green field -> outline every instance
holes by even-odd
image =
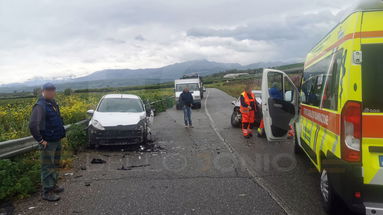
[[[251,85],[254,90],[261,90],[262,77],[262,73],[263,69],[257,69],[253,70],[233,70],[215,74],[204,78],[206,85],[206,87],[217,88],[221,90],[234,97],[238,97],[243,92],[246,85]],[[300,85],[303,68],[303,63],[299,63],[295,64],[291,64],[273,68],[274,69],[285,71],[289,71],[287,73],[296,86],[299,87]],[[237,78],[231,79],[225,79],[224,75],[232,73],[247,73],[250,75],[241,76]]]

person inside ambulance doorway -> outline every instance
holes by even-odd
[[[283,83],[273,82],[271,86],[271,88],[269,88],[269,92],[270,98],[283,102],[285,97],[283,93],[282,86],[281,88],[282,84]],[[260,125],[258,129],[258,137],[265,137],[264,124],[263,118],[260,122]],[[288,132],[288,138],[293,138],[295,134],[295,132],[292,126],[290,126],[290,128]],[[286,96],[291,98],[292,94],[287,92]]]
[[[269,90],[269,94],[271,98],[279,100],[283,100],[284,98],[283,93],[280,86],[278,85],[281,85],[277,82],[273,82],[272,86]]]
[[[240,104],[240,109],[242,116],[242,132],[245,138],[251,138],[252,136],[252,130],[254,127],[256,112],[256,101],[254,93],[253,94],[251,85],[246,85],[244,92],[242,93],[240,97],[240,101],[241,105]]]

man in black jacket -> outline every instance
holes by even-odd
[[[62,118],[60,112],[59,107],[54,99],[56,95],[56,89],[54,85],[49,83],[43,85],[42,90],[42,95],[34,106],[32,112],[29,127],[32,135],[39,144],[41,151],[41,173],[42,195],[42,199],[49,201],[57,201],[61,198],[56,193],[64,192],[64,189],[57,186],[58,172],[59,164],[61,157],[61,139],[66,136]]]
[[[185,88],[181,94],[179,98],[179,101],[182,106],[183,106],[184,116],[185,127],[187,128],[188,127],[193,128],[192,124],[191,115],[191,108],[194,102],[192,94],[190,93],[188,88]]]

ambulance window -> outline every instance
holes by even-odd
[[[302,93],[301,97],[302,99],[302,103],[310,105],[319,107],[321,101],[323,89],[325,84],[326,78],[325,78],[328,72],[329,67],[331,63],[332,55],[330,55],[314,65],[304,71],[304,80],[302,86]]]
[[[284,99],[283,94],[283,74],[278,72],[270,72],[269,71],[268,76],[269,95],[272,99],[282,100]]]
[[[383,81],[383,44],[367,44],[362,46],[362,88],[363,104],[364,112],[373,113],[379,112],[379,113],[383,112],[383,101],[382,97],[383,91],[382,85]]]
[[[285,77],[284,80],[284,90],[283,88],[284,94],[284,101],[289,102],[293,102],[294,94],[293,95],[294,91],[294,87],[293,84],[289,81],[287,77]]]
[[[326,77],[326,79],[327,83],[326,83],[322,99],[322,107],[328,109],[333,110],[337,110],[338,106],[338,97],[339,81],[341,66],[343,54],[343,49],[336,53],[336,56],[333,63],[332,67],[329,72],[328,77]]]

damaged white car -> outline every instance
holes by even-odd
[[[88,114],[92,115],[88,128],[89,147],[97,147],[101,145],[125,145],[146,143],[151,134],[151,128],[154,117],[154,112],[149,106],[145,104],[139,96],[127,94],[112,94],[103,96],[102,98],[97,106],[96,110],[88,110]]]

